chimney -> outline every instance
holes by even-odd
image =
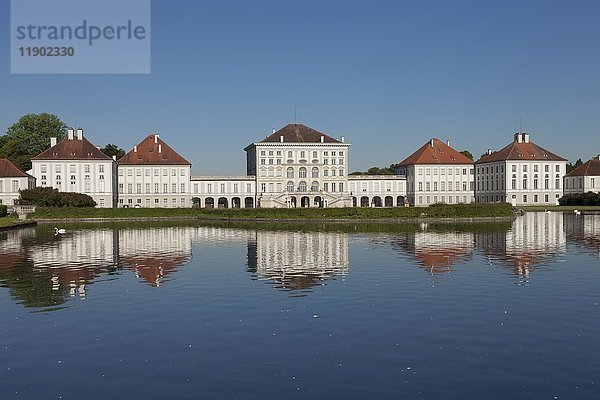
[[[114,161],[117,161],[117,159],[116,155],[113,155],[112,158]]]
[[[514,141],[518,143],[522,143],[522,137],[521,133],[515,133],[514,136]]]
[[[160,135],[156,134],[154,136],[154,143],[157,144],[158,142],[159,136]]]
[[[68,128],[67,133],[68,131],[68,140],[73,140],[74,136],[74,129],[72,128]]]
[[[529,134],[527,133],[522,133],[522,139],[523,143],[528,143],[530,142],[529,138]]]
[[[321,136],[320,138],[320,142],[323,143],[324,143],[324,136]]]
[[[432,147],[434,147],[434,141],[433,137],[430,141],[431,148]]]
[[[488,155],[490,155],[494,152],[490,149],[488,149],[486,153]]]
[[[52,147],[56,146],[57,142],[57,138],[55,137],[51,137],[50,140],[50,146]]]
[[[83,138],[83,130],[80,126],[77,130],[77,138],[78,140],[82,140]]]
[[[345,141],[345,137],[344,136],[340,136],[342,137],[340,138],[342,143],[346,142]]]
[[[447,140],[446,143],[447,146],[450,147],[450,140]]]
[[[595,160],[600,160],[600,155],[596,155],[598,156],[594,157]]]
[[[137,145],[134,145],[134,152],[137,153]]]
[[[276,133],[276,129],[274,127],[272,130],[272,134]]]
[[[160,143],[158,146],[158,152],[161,153],[162,153],[162,146]]]
[[[282,136],[284,135],[280,136],[280,142],[284,142],[284,136]]]

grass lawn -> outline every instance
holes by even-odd
[[[31,221],[25,221],[7,217],[4,217],[0,218],[0,229],[10,227],[16,226],[27,225],[31,224]]]
[[[173,209],[151,208],[123,208],[111,209],[89,208],[51,208],[37,207],[35,214],[30,214],[30,218],[37,219],[133,219],[156,218],[172,218],[236,220],[255,219],[290,220],[328,220],[344,219],[359,220],[413,218],[480,218],[509,217],[513,215],[510,204],[461,204],[457,205],[443,205],[424,208],[330,208],[326,209],[312,208],[278,209],[207,209],[177,208]]]

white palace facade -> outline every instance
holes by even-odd
[[[349,145],[343,137],[335,138],[302,124],[293,123],[273,131],[262,140],[249,144],[246,148],[246,176],[191,176],[191,163],[173,149],[156,134],[149,135],[119,160],[111,159],[85,138],[82,129],[68,129],[68,138],[58,143],[52,138],[50,149],[33,158],[28,185],[35,179],[36,185],[56,188],[61,191],[89,194],[100,207],[186,208],[190,207],[215,208],[380,207],[428,206],[437,203],[508,202],[514,205],[541,204],[555,204],[563,194],[563,180],[566,170],[566,160],[532,143],[527,133],[517,133],[513,142],[498,152],[489,151],[476,163],[451,147],[449,143],[433,138],[396,166],[396,175],[349,175]],[[584,189],[594,187],[596,168],[587,168]],[[567,186],[579,185],[580,177],[569,177]]]

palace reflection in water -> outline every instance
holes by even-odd
[[[158,228],[126,228],[72,229],[63,235],[55,235],[51,226],[25,229],[0,233],[0,285],[9,288],[11,296],[19,303],[33,307],[48,307],[62,304],[70,297],[83,299],[89,294],[88,286],[103,277],[114,279],[130,271],[143,283],[156,287],[167,284],[180,269],[189,265],[202,266],[202,247],[227,243],[247,250],[247,269],[253,279],[267,282],[293,296],[306,295],[315,287],[325,285],[328,281],[343,278],[350,273],[349,248],[352,244],[353,232],[308,232],[235,229],[199,226],[185,226]],[[520,283],[527,282],[532,271],[543,268],[566,253],[569,243],[600,259],[600,214],[576,215],[568,213],[527,213],[511,223],[486,225],[476,224],[459,227],[421,225],[409,232],[397,232],[373,235],[365,234],[370,240],[381,242],[432,276],[434,283],[466,263],[476,262],[506,268]],[[198,259],[192,262],[194,251]]]

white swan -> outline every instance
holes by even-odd
[[[55,231],[55,235],[61,234],[65,234],[66,232],[66,230],[64,229],[59,229],[55,227],[54,229]]]

